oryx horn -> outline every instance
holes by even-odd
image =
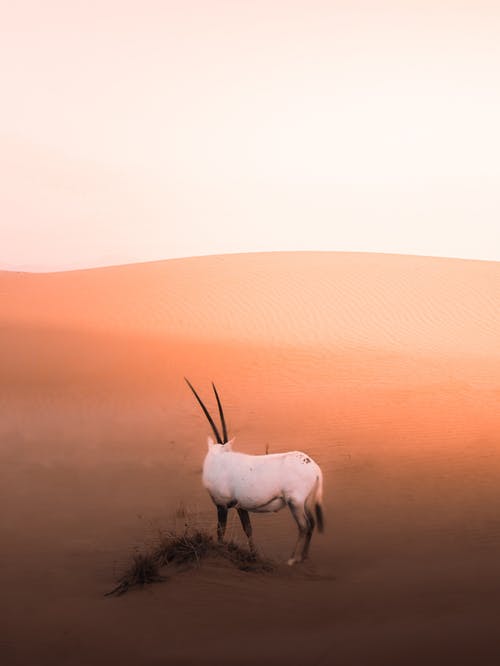
[[[212,381],[212,386],[215,394],[219,411],[222,426],[223,434],[223,443],[227,443],[228,439],[226,424],[222,407],[220,399],[214,383]]]
[[[218,431],[213,420],[203,402],[190,382],[185,376],[184,378],[199,403],[213,430],[216,440],[220,444],[225,443],[222,441]],[[225,432],[225,424],[223,420],[223,427]]]

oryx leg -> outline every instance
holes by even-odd
[[[291,556],[288,561],[289,566],[297,562],[301,562],[307,555],[314,525],[310,512],[306,510],[304,504],[299,504],[289,499],[288,505],[293,516],[297,524],[299,532],[296,544]]]
[[[240,508],[238,508],[237,511],[244,531],[248,539],[249,547],[252,554],[256,552],[255,546],[253,542],[252,535],[252,528],[248,511]]]
[[[218,519],[217,534],[218,541],[222,542],[224,537],[226,528],[228,511],[227,507],[222,505],[217,505],[217,515]]]
[[[303,548],[301,558],[302,560],[307,559],[309,550],[310,543],[312,535],[315,525],[315,520],[313,515],[307,507],[305,507],[305,512],[308,523],[308,529],[305,536]]]

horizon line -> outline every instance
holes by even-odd
[[[281,254],[342,254],[375,255],[398,257],[411,257],[423,259],[435,259],[459,261],[477,261],[491,263],[499,263],[499,260],[470,257],[396,252],[375,252],[346,250],[266,250],[264,251],[242,251],[200,254],[156,259],[149,259],[106,264],[102,263],[70,267],[52,268],[20,267],[21,266],[8,267],[0,266],[0,272],[36,275],[77,272],[104,269],[122,268],[133,266],[174,261],[190,260],[199,258],[237,256]]]

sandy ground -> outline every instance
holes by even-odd
[[[377,255],[292,253],[199,258],[53,275],[0,274],[0,559],[1,607],[0,661],[7,666],[217,664],[359,664],[500,664],[500,435],[500,265],[495,263]],[[311,454],[324,469],[326,533],[314,536],[310,562],[291,569],[281,564],[273,574],[244,573],[216,560],[164,582],[117,598],[103,597],[134,551],[153,538],[157,530],[182,523],[185,512],[196,526],[215,528],[215,512],[199,480],[209,428],[182,379],[186,374],[210,401],[210,379],[218,384],[238,449],[258,453],[299,448]],[[285,512],[253,517],[256,542],[265,554],[284,563],[296,537],[291,517]],[[228,534],[245,543],[233,517]]]

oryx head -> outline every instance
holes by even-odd
[[[214,391],[218,407],[222,428],[222,438],[212,418],[205,405],[192,385],[189,380],[185,376],[185,380],[196,398],[209,422],[215,437],[215,442],[209,435],[208,440],[208,446],[210,450],[215,447],[219,448],[219,445],[230,450],[233,440],[228,441],[227,429],[222,406],[215,384],[212,381],[212,386]]]

